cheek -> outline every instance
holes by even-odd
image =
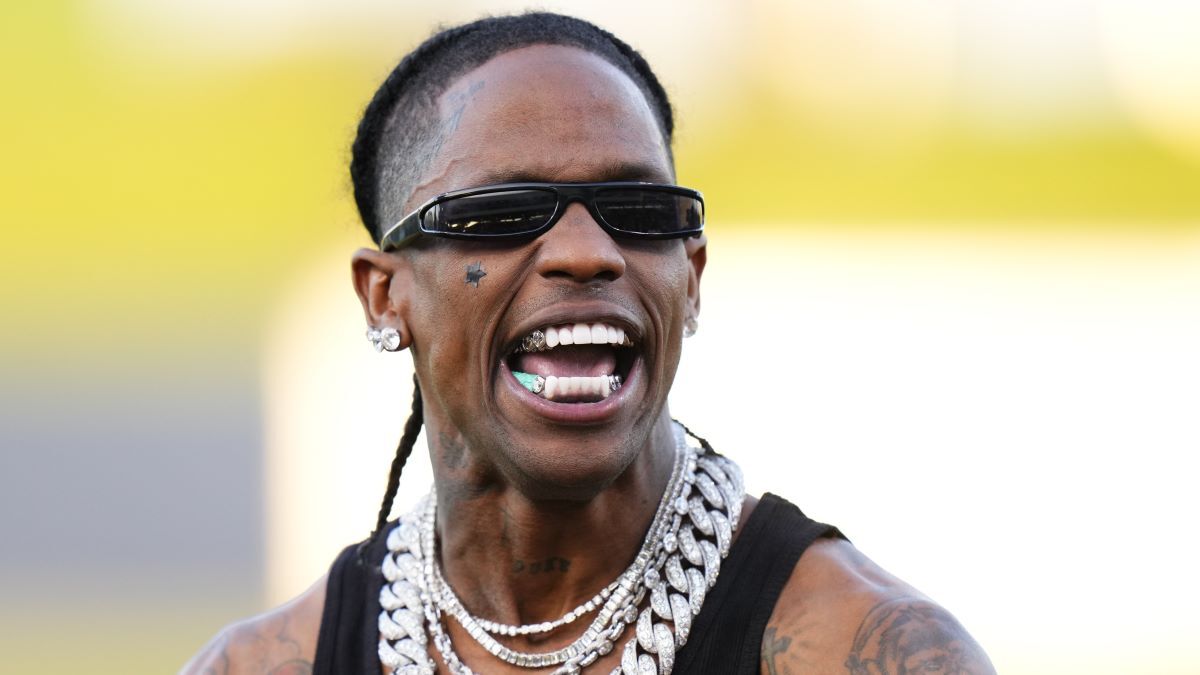
[[[465,319],[471,312],[476,311],[483,304],[477,301],[489,293],[495,286],[492,267],[484,256],[455,255],[438,256],[431,255],[417,267],[414,281],[417,290],[414,308],[422,321],[432,325],[451,318]]]
[[[425,261],[418,267],[414,280],[418,292],[414,294],[411,316],[413,324],[412,330],[420,352],[433,363],[455,357],[447,357],[447,352],[459,352],[465,348],[466,336],[462,327],[471,324],[473,306],[469,297],[471,291],[477,292],[481,289],[468,286],[465,281],[467,269],[455,259]],[[486,276],[477,283],[486,284]]]
[[[654,327],[655,340],[657,348],[647,353],[649,367],[656,381],[666,385],[673,381],[673,375],[678,365],[681,354],[682,329],[688,306],[687,293],[689,278],[689,267],[686,256],[681,252],[677,255],[659,255],[639,260],[628,268],[633,270],[635,286],[641,289],[642,298]]]
[[[499,279],[504,275],[487,255],[436,252],[428,254],[415,268],[414,281],[417,289],[412,309],[413,330],[419,349],[437,374],[449,371],[459,373],[475,364],[491,336],[485,330],[491,325],[490,312],[504,303],[498,296],[504,289]]]
[[[652,308],[664,322],[682,316],[686,307],[689,282],[689,267],[685,256],[679,255],[660,256],[653,260],[631,267],[638,270],[638,286],[648,289],[651,294],[648,300]],[[670,326],[660,326],[661,330]]]

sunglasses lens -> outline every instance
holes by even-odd
[[[557,201],[556,195],[551,191],[531,189],[519,189],[484,193],[447,199],[428,209],[423,216],[423,229],[428,232],[484,236],[518,235],[534,231],[546,224],[554,214]]]
[[[686,232],[699,232],[703,225],[703,202],[696,197],[664,191],[634,188],[614,188],[599,190],[595,197],[595,205],[600,214],[610,226],[623,232],[634,234],[671,236]]]

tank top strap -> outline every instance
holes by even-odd
[[[379,595],[384,579],[380,565],[386,549],[386,534],[396,525],[392,521],[376,537],[345,548],[336,559],[329,572],[313,670],[313,675],[378,675],[381,668],[378,655],[378,637]]]

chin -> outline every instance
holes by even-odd
[[[525,443],[510,445],[508,451],[504,451],[503,470],[514,486],[530,499],[544,500],[588,501],[618,480],[638,457],[640,444],[635,444],[627,435],[619,441],[608,441],[606,435],[588,434],[581,437],[573,433],[574,438],[561,439],[556,442],[532,444]]]

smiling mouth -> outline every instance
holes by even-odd
[[[563,403],[591,403],[604,400],[621,387],[631,368],[635,358],[634,345],[623,329],[604,323],[575,323],[550,326],[535,330],[525,336],[508,358],[509,369],[513,377],[527,390],[547,400]]]

